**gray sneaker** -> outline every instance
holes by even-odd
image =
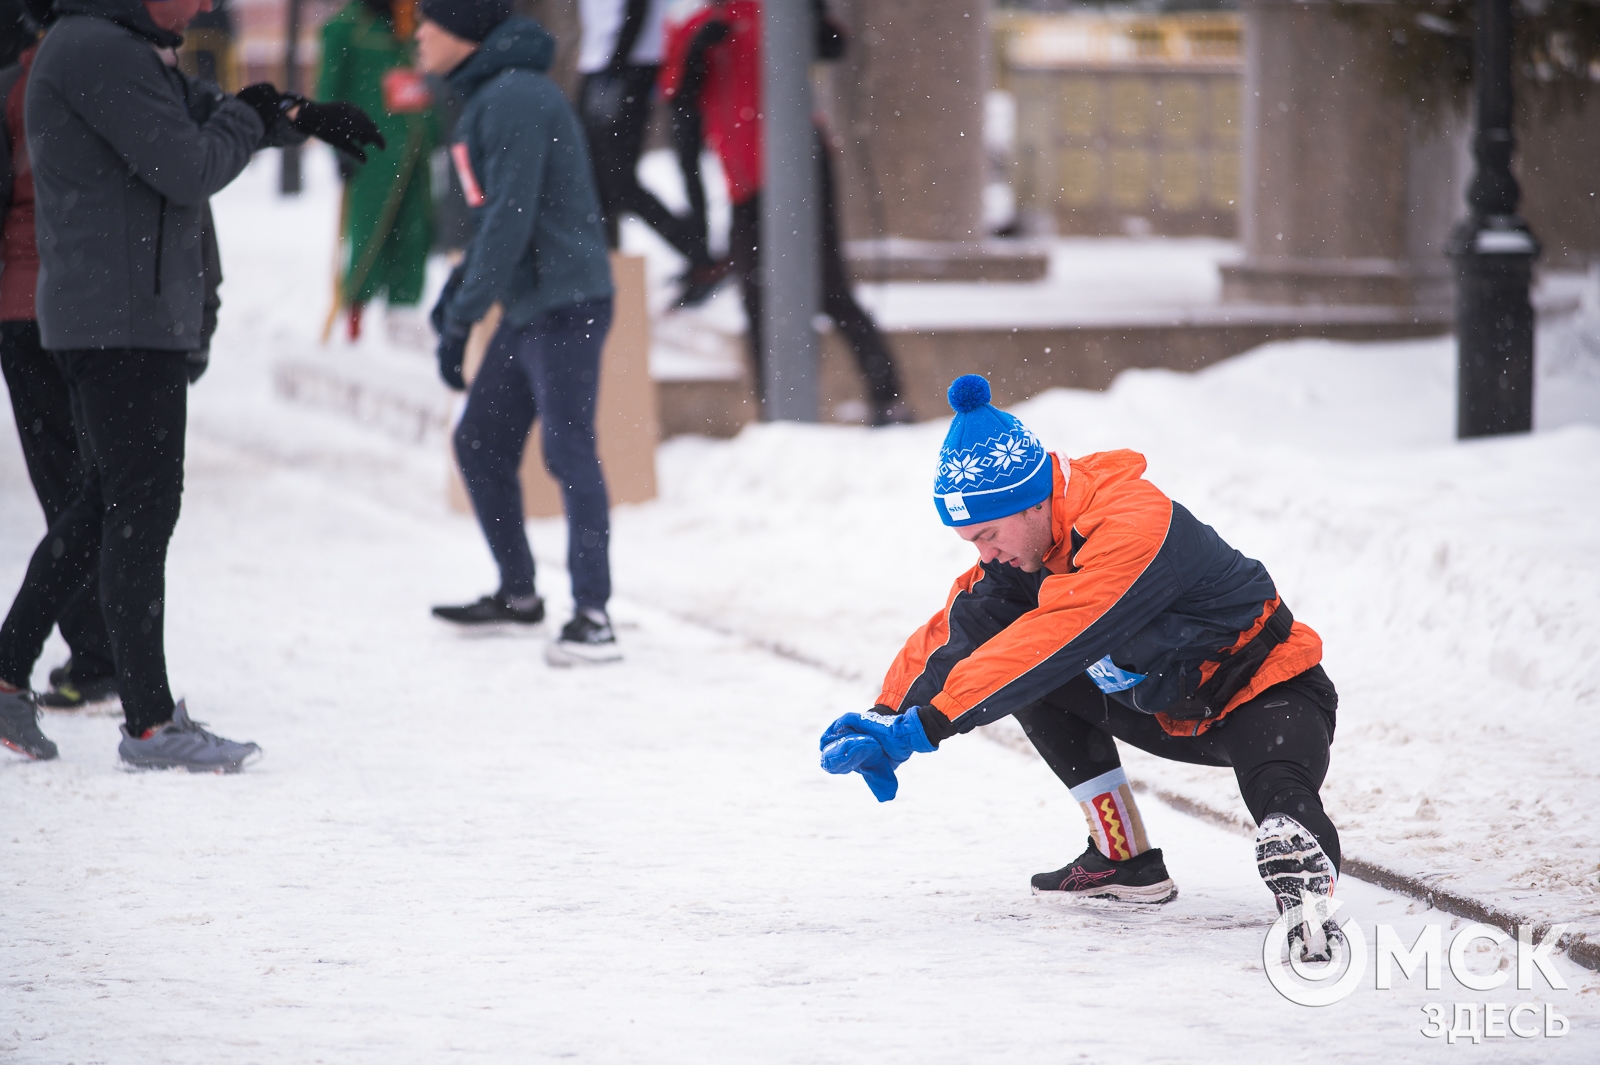
[[[187,769],[193,772],[233,773],[258,760],[262,752],[258,744],[230,741],[210,733],[189,718],[184,701],[180,700],[175,707],[171,722],[158,728],[147,738],[140,739],[129,735],[125,725],[119,749],[121,760],[129,769]]]
[[[35,760],[51,760],[58,756],[57,746],[44,735],[38,725],[38,709],[24,692],[0,692],[0,744]]]

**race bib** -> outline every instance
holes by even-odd
[[[418,71],[408,68],[393,68],[383,75],[381,83],[384,107],[391,114],[417,113],[427,110],[432,104],[432,95],[425,79]]]
[[[1126,671],[1116,666],[1108,655],[1086,669],[1087,674],[1099,689],[1108,694],[1119,692],[1134,687],[1145,679],[1146,675]]]

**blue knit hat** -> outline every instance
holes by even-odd
[[[946,395],[955,415],[940,452],[934,497],[941,519],[947,526],[958,527],[990,521],[1018,513],[1040,503],[1050,496],[1054,486],[1051,458],[1031,431],[1016,417],[992,406],[989,383],[980,375],[962,375],[952,383]]]

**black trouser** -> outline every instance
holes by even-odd
[[[704,226],[675,215],[637,182],[637,167],[649,121],[658,66],[625,66],[615,71],[602,71],[585,75],[580,90],[580,108],[610,247],[618,247],[620,215],[633,212],[696,266],[708,262]]]
[[[1247,808],[1258,823],[1272,813],[1292,817],[1315,836],[1337,868],[1341,859],[1337,830],[1324,812],[1318,792],[1329,765],[1329,750],[1335,726],[1333,688],[1319,667],[1313,673],[1275,686],[1233,710],[1210,730],[1196,737],[1174,737],[1165,732],[1154,717],[1128,708],[1103,694],[1087,677],[1081,675],[1015,715],[1046,763],[1070,789],[1121,765],[1113,737],[1162,758],[1195,764],[1232,767]]]
[[[576,607],[605,610],[611,591],[609,560],[609,502],[594,429],[602,350],[613,315],[610,297],[550,310],[523,327],[500,326],[474,379],[453,442],[468,494],[500,573],[500,594],[527,596],[535,592],[535,564],[525,533],[519,471],[532,425],[539,421],[545,467],[560,487],[568,530],[568,569]]]
[[[80,489],[85,474],[73,425],[69,386],[55,358],[41,347],[37,320],[9,320],[0,322],[0,367],[7,384],[26,467],[48,524],[53,523]],[[73,679],[79,682],[115,676],[115,667],[96,588],[88,586],[73,599],[59,619],[60,630],[71,651]],[[19,686],[27,686],[28,677],[0,677]]]
[[[0,630],[0,678],[29,677],[50,629],[80,591],[97,581],[104,620],[109,633],[128,730],[136,735],[171,718],[173,707],[164,660],[164,572],[168,542],[177,520],[182,494],[187,381],[185,352],[107,349],[56,353],[70,386],[73,419],[87,472],[81,489],[50,527],[32,557],[23,584]]]
[[[705,261],[710,263],[709,242],[709,218],[704,185],[700,164],[703,142],[703,127],[699,112],[694,104],[680,95],[672,101],[669,112],[671,135],[685,190],[689,213],[685,223],[691,227],[697,255]],[[695,261],[696,255],[690,255],[691,261]]]
[[[894,403],[901,391],[895,366],[880,332],[866,311],[855,300],[840,248],[831,167],[826,148],[819,131],[816,148],[819,167],[822,287],[825,311],[845,336],[866,382],[872,405],[879,411]],[[762,308],[761,198],[759,194],[733,207],[728,250],[739,279],[748,324],[757,395],[764,400],[764,340],[761,332]]]

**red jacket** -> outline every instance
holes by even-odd
[[[705,139],[719,155],[726,177],[730,198],[734,204],[744,204],[760,192],[763,184],[761,90],[761,6],[758,0],[735,0],[701,10],[684,23],[669,29],[659,86],[664,98],[675,99],[682,85],[690,47],[699,31],[709,23],[720,22],[729,26],[728,36],[706,49],[706,78],[695,102],[701,115]]]
[[[1107,695],[1121,704],[1154,716],[1170,735],[1196,735],[1272,685],[1296,676],[1320,663],[1322,644],[1315,631],[1298,621],[1250,672],[1240,669],[1252,656],[1233,658],[1263,630],[1282,603],[1265,566],[1230,547],[1216,533],[1142,477],[1146,460],[1133,451],[1112,451],[1071,460],[1069,476],[1055,455],[1052,515],[1056,540],[1039,573],[1029,574],[1004,564],[977,565],[957,579],[945,608],[911,636],[887,674],[877,703],[895,710],[932,706],[949,722],[948,730],[923,724],[941,735],[966,731],[1019,710],[1107,659],[1126,678],[1141,678]],[[1171,716],[1224,667],[1243,684],[1205,720]]]
[[[34,195],[32,170],[24,134],[24,100],[28,75],[37,49],[34,45],[19,55],[21,74],[4,101],[4,132],[10,148],[13,182],[10,205],[0,226],[0,290],[0,321],[32,320],[36,317],[35,302],[39,265],[34,220]]]

